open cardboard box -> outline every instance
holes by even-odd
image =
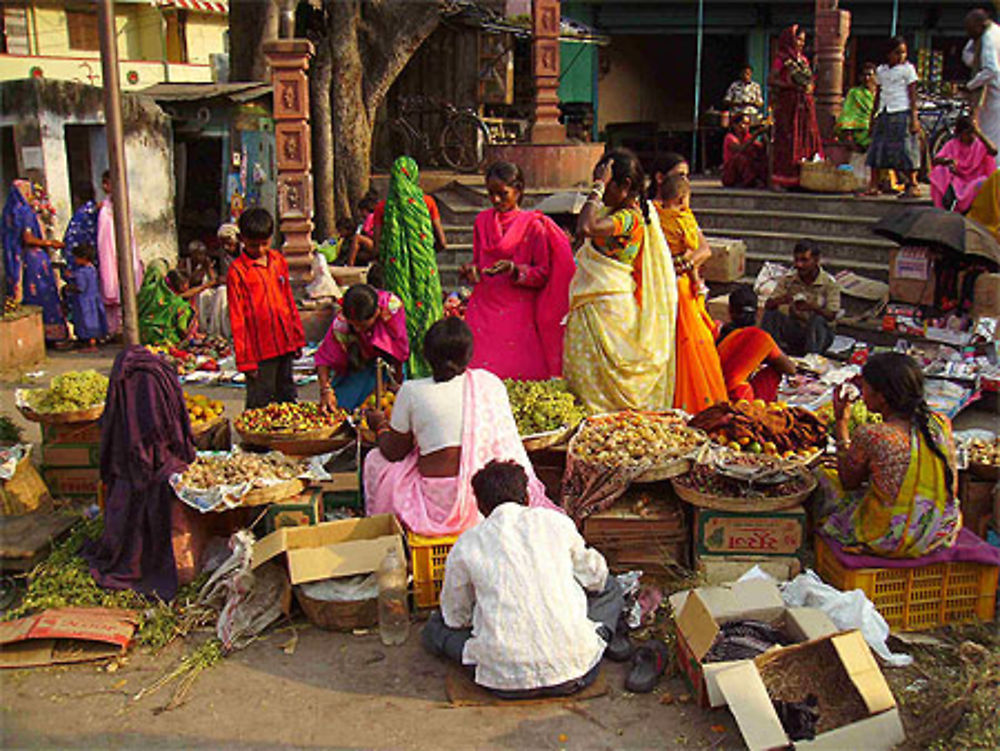
[[[859,749],[877,751],[893,749],[906,738],[893,695],[860,632],[854,630],[765,653],[752,661],[742,661],[717,675],[717,681],[750,751],[792,748],[804,751]],[[803,701],[805,691],[818,697],[819,720],[818,733],[813,740],[793,742],[787,737],[771,700]]]
[[[133,611],[101,608],[72,608],[51,609],[16,620],[0,623],[0,668],[20,668],[103,659],[123,655],[133,638],[139,619]]]
[[[703,659],[712,646],[722,624],[735,620],[752,619],[774,625],[795,643],[803,642],[837,633],[837,628],[822,611],[814,608],[787,608],[777,587],[771,580],[751,579],[725,586],[705,587],[677,593],[670,597],[677,628],[677,641],[678,663],[691,685],[701,705],[705,707],[721,707],[726,705],[726,698],[719,687],[718,678],[721,673],[749,660],[727,661],[703,663]]]
[[[401,560],[406,561],[403,548],[403,531],[394,515],[384,515],[322,523],[314,526],[294,527],[283,527],[256,542],[252,551],[252,569],[280,555],[285,555],[291,585],[324,579],[369,573],[377,569],[389,549],[395,549]]]

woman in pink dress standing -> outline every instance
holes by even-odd
[[[473,262],[462,267],[463,278],[475,285],[465,318],[474,335],[474,354],[470,367],[488,370],[499,377],[523,380],[539,380],[561,376],[564,325],[569,299],[569,285],[576,270],[568,238],[551,219],[539,212],[521,210],[520,205],[525,185],[520,167],[508,162],[499,162],[490,167],[486,175],[486,186],[493,208],[479,214],[474,222]]]

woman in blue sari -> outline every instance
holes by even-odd
[[[37,215],[29,202],[32,194],[30,183],[25,180],[14,180],[8,198],[3,210],[3,246],[7,285],[7,294],[20,303],[35,305],[42,308],[46,342],[67,342],[68,332],[65,317],[62,310],[56,281],[47,251],[49,247],[62,248],[62,241],[46,239],[41,230]]]
[[[71,277],[76,265],[76,248],[83,246],[97,247],[97,223],[99,207],[96,203],[93,186],[88,183],[79,185],[75,192],[82,203],[76,210],[67,226],[63,241],[68,275]],[[96,258],[94,264],[96,266]]]

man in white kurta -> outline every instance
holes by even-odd
[[[996,138],[1000,138],[1000,58],[1000,27],[989,18],[983,10],[977,10],[969,13],[966,19],[966,28],[973,42],[973,76],[966,85],[979,103],[974,112],[974,118],[985,135],[996,144]],[[978,45],[978,57],[974,52]]]
[[[432,652],[474,668],[476,682],[504,698],[569,695],[586,687],[597,677],[600,661],[617,627],[623,606],[622,592],[600,553],[588,547],[570,518],[552,508],[528,508],[525,471],[513,462],[490,462],[473,480],[477,501],[486,520],[462,534],[448,555],[439,611],[433,614],[423,632],[424,645]]]

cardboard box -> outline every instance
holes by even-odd
[[[132,640],[138,621],[136,614],[130,611],[100,608],[62,608],[11,621],[0,623],[0,668],[18,668],[101,659],[123,654]]]
[[[694,540],[697,556],[737,554],[759,556],[794,556],[800,552],[806,537],[806,511],[801,505],[787,510],[763,512],[732,512],[700,508],[696,510]]]
[[[101,437],[101,431],[98,419],[93,421],[59,424],[41,424],[43,444],[79,444],[100,443]]]
[[[91,468],[99,466],[100,458],[100,442],[89,443],[43,444],[41,449],[42,463],[44,467],[64,467]]]
[[[756,566],[779,581],[789,581],[802,572],[802,564],[799,558],[794,556],[750,556],[728,555],[722,556],[702,555],[697,557],[696,568],[700,578],[706,585],[713,586],[723,585],[736,581],[749,570]]]
[[[972,313],[973,317],[1000,317],[1000,273],[982,273],[976,279],[974,287]]]
[[[283,527],[293,527],[315,525],[323,521],[324,508],[322,491],[312,490],[282,502],[270,504],[265,515],[265,528],[269,533]]]
[[[778,748],[793,748],[797,750],[844,749],[888,750],[894,748],[906,738],[893,695],[860,632],[854,630],[765,653],[752,661],[743,661],[718,675],[717,681],[750,751],[762,751]],[[784,693],[774,680],[768,685],[765,676],[780,674],[786,677],[798,672],[796,695],[805,686],[818,698],[820,714],[819,732],[813,740],[791,742],[784,731],[771,700],[800,701],[805,697]],[[836,717],[830,711],[843,712],[849,701],[854,706],[856,718],[830,728],[831,718],[824,724],[824,706],[828,717]],[[845,692],[853,692],[855,696],[845,696]]]
[[[43,467],[42,476],[51,494],[55,498],[71,496],[76,497],[90,497],[97,498],[101,481],[99,468],[85,468],[65,467],[51,468]]]
[[[935,263],[929,248],[906,247],[890,250],[890,264],[889,297],[894,301],[918,305],[933,305],[935,294]]]
[[[729,306],[729,294],[714,297],[708,299],[706,305],[707,311],[712,318],[721,324],[730,323]]]
[[[285,557],[291,583],[296,584],[323,579],[373,572],[377,569],[389,549],[395,549],[401,560],[406,560],[403,549],[403,531],[394,515],[384,514],[370,517],[322,523],[314,526],[294,527],[283,527],[256,542],[252,551],[252,568],[256,568],[266,562],[279,556]]]
[[[712,255],[703,265],[700,270],[701,275],[704,280],[712,282],[733,282],[739,279],[744,275],[746,267],[746,245],[743,240],[730,238],[708,237],[707,239],[712,251]]]
[[[704,587],[676,593],[669,598],[677,628],[677,658],[680,669],[703,707],[724,707],[727,701],[718,684],[718,675],[745,661],[702,662],[720,630],[720,625],[734,620],[753,619],[774,625],[779,628],[794,642],[802,642],[836,633],[836,627],[822,611],[814,608],[786,608],[777,587],[773,582],[761,579],[752,579],[720,587]]]

